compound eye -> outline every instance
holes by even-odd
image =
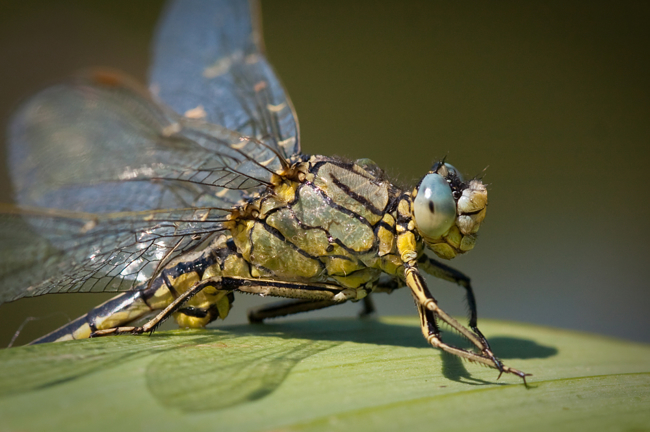
[[[429,174],[424,177],[419,187],[417,195],[414,202],[414,212],[415,222],[421,235],[426,238],[433,239],[439,238],[443,235],[453,226],[456,216],[456,203],[452,195],[451,189],[445,178],[438,174]]]

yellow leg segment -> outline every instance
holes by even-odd
[[[405,280],[417,304],[421,322],[421,328],[424,336],[431,345],[470,361],[480,363],[499,370],[500,374],[504,372],[514,374],[522,378],[526,383],[525,378],[528,374],[506,366],[501,363],[491,351],[484,338],[479,336],[465,327],[439,307],[437,303],[429,291],[424,280],[420,274],[414,260],[406,265]],[[481,350],[481,354],[471,352],[446,344],[440,339],[435,317],[439,318],[450,326]]]

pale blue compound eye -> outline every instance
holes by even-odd
[[[433,239],[437,239],[446,233],[454,224],[456,217],[456,203],[452,195],[452,191],[448,183],[445,178],[438,174],[429,174],[424,177],[419,187],[417,195],[414,201],[414,212],[415,222],[420,233],[424,238]]]

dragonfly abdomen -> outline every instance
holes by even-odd
[[[32,342],[32,344],[88,338],[97,330],[104,330],[124,326],[162,310],[172,303],[174,299],[200,281],[221,275],[224,270],[230,275],[250,277],[247,263],[237,254],[231,241],[225,236],[221,236],[203,251],[184,255],[175,259],[164,268],[157,277],[137,287],[133,290],[118,295],[64,326]],[[174,316],[180,327],[199,328],[218,318],[224,319],[228,314],[234,299],[231,291],[220,290],[216,287],[208,286],[188,301]]]
[[[150,314],[155,310],[148,305],[145,300],[145,290],[135,290],[129,292],[123,293],[109,300],[94,308],[86,314],[50,333],[42,337],[31,342],[31,344],[36,344],[89,338],[93,332],[99,329],[108,328],[123,325],[134,321]]]

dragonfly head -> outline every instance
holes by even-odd
[[[487,204],[487,190],[480,180],[475,179],[465,182],[459,172],[451,165],[443,161],[435,163],[430,171],[422,180],[413,192],[413,216],[417,230],[429,248],[441,258],[449,259],[473,249],[476,239],[476,235],[481,223],[485,217]]]

